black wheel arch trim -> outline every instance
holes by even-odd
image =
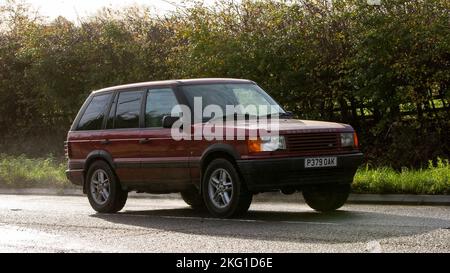
[[[90,152],[86,158],[83,169],[84,169],[86,172],[88,167],[94,160],[99,159],[105,160],[113,169],[116,169],[116,166],[113,160],[113,158],[111,154],[103,150],[95,150],[91,152]]]
[[[222,152],[227,154],[231,156],[234,160],[238,160],[240,159],[240,155],[239,153],[232,145],[223,143],[217,143],[208,147],[203,153],[201,157],[200,163],[202,164],[203,162],[210,154],[218,152]]]

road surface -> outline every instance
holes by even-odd
[[[96,214],[90,207],[86,197],[72,196],[0,195],[0,252],[450,252],[450,207],[426,206],[347,205],[337,212],[325,214],[316,213],[303,203],[269,203],[259,202],[253,203],[247,216],[242,219],[221,220],[209,217],[207,213],[196,212],[188,208],[181,199],[152,199],[130,198],[120,214]]]

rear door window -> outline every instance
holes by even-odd
[[[114,123],[114,128],[139,128],[139,122],[140,112],[143,94],[143,91],[128,91],[124,92],[120,92],[119,95],[116,107],[116,113]]]
[[[105,114],[106,109],[107,109],[111,99],[112,93],[104,94],[94,96],[87,107],[79,121],[77,128],[77,130],[98,130],[102,129],[102,126]]]

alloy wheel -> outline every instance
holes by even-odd
[[[221,168],[216,170],[211,174],[208,185],[208,191],[209,197],[212,202],[216,207],[221,209],[226,207],[230,204],[233,194],[233,183],[230,174],[224,169]]]
[[[107,174],[104,170],[100,169],[99,169],[95,171],[91,177],[90,189],[94,200],[97,204],[102,205],[106,203],[107,202],[110,195],[110,180]]]

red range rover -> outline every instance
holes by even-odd
[[[344,124],[293,119],[291,114],[284,110],[253,81],[236,79],[191,79],[138,83],[111,87],[92,92],[81,108],[70,129],[65,146],[68,163],[67,177],[74,184],[81,185],[93,209],[102,213],[112,213],[121,210],[125,204],[130,191],[150,193],[180,193],[185,202],[195,209],[207,208],[210,213],[217,217],[233,217],[244,213],[248,210],[254,194],[271,191],[279,191],[290,194],[301,191],[307,204],[317,211],[329,211],[337,209],[344,204],[349,194],[354,175],[364,156],[359,150],[357,137],[352,127]],[[270,106],[270,112],[238,113],[229,114],[224,110],[229,106],[243,105]],[[196,99],[202,99],[201,110],[207,111],[207,105],[216,105],[227,113],[202,116],[195,112]],[[275,115],[279,117],[277,129],[275,133],[263,123]],[[209,138],[208,132],[231,132],[237,137]],[[187,132],[181,140],[173,137],[176,130]],[[202,130],[217,120],[224,122],[210,130]],[[181,106],[188,109],[190,113],[173,111]],[[193,136],[201,131],[200,139]],[[245,137],[238,137],[238,130]],[[176,123],[183,125],[174,129]]]

